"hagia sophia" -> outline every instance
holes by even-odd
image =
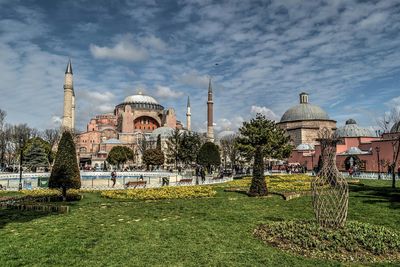
[[[314,169],[318,164],[321,154],[321,148],[318,142],[319,133],[323,129],[329,129],[340,140],[336,147],[337,159],[337,167],[342,171],[346,171],[355,166],[361,171],[370,172],[386,172],[389,165],[393,160],[393,141],[400,136],[400,122],[396,123],[388,133],[378,134],[358,125],[354,119],[349,118],[343,126],[337,126],[337,122],[331,118],[321,107],[310,103],[308,93],[302,92],[299,96],[299,104],[288,109],[277,123],[278,127],[285,129],[290,138],[294,148],[290,156],[287,160],[287,164],[295,164],[303,166],[308,170]],[[113,113],[97,115],[88,122],[86,131],[76,135],[76,148],[80,166],[102,167],[110,150],[115,146],[121,145],[130,147],[135,153],[134,163],[141,166],[141,140],[155,141],[160,134],[164,148],[166,139],[176,129],[183,131],[191,131],[191,110],[189,96],[187,100],[186,128],[177,120],[175,110],[171,108],[166,108],[151,96],[140,93],[127,96],[122,103],[116,105]],[[64,88],[64,114],[61,126],[66,129],[75,129],[75,95],[73,85],[73,77],[71,61],[69,62],[65,73]],[[213,93],[210,79],[208,88],[207,111],[207,132],[205,138],[209,141],[214,142],[213,115]],[[227,133],[221,132],[220,137]],[[235,133],[229,130],[229,134]]]
[[[134,159],[135,165],[139,166],[142,164],[143,140],[155,144],[158,136],[161,136],[162,147],[166,148],[166,140],[176,128],[182,131],[191,131],[191,110],[189,96],[187,100],[186,127],[184,128],[181,122],[177,120],[174,108],[166,108],[160,104],[152,96],[146,95],[139,91],[137,94],[128,96],[119,104],[115,106],[113,113],[97,115],[88,122],[86,131],[76,134],[75,141],[80,167],[89,166],[102,168],[109,152],[115,146],[126,146],[131,148],[134,152]],[[71,62],[70,60],[65,71],[64,92],[64,114],[62,124],[63,129],[75,129],[75,95],[73,85],[73,75]],[[207,112],[208,123],[206,139],[213,142],[214,140],[213,123],[213,93],[210,79],[208,91]]]

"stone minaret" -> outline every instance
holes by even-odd
[[[73,89],[72,104],[72,129],[74,129],[75,125],[75,94]]]
[[[64,87],[64,110],[62,124],[62,128],[65,130],[74,130],[74,122],[75,118],[74,114],[75,108],[75,99],[73,87],[73,74],[72,69],[71,60],[69,60],[66,70],[65,74]]]
[[[213,120],[213,98],[211,82],[211,77],[209,80],[208,94],[207,109],[207,137],[208,141],[213,142],[214,142]]]
[[[187,104],[187,109],[186,118],[187,130],[190,131],[191,131],[191,114],[190,99],[188,95]]]

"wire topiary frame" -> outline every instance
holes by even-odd
[[[316,217],[317,223],[323,227],[330,227],[332,228],[343,227],[346,221],[348,209],[348,199],[349,195],[348,190],[348,185],[346,179],[341,175],[336,166],[336,145],[339,140],[332,135],[331,131],[325,128],[319,133],[319,141],[321,146],[322,162],[322,168],[312,180],[312,199],[314,212]]]

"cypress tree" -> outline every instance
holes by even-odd
[[[77,159],[74,141],[73,140],[72,135],[69,131],[65,131],[62,135],[58,148],[56,155],[55,162],[52,169],[51,175],[49,181],[49,188],[62,188],[63,199],[65,202],[67,190],[73,188],[78,190],[81,186],[80,174]]]
[[[160,134],[157,136],[156,149],[161,150],[161,135]]]

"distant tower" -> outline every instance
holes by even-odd
[[[62,124],[62,128],[66,130],[74,130],[75,117],[74,112],[75,114],[75,96],[73,86],[73,74],[72,69],[71,60],[69,60],[65,73],[64,88],[64,110]]]
[[[188,95],[187,104],[187,109],[186,118],[187,130],[190,131],[191,131],[191,114],[190,99]]]
[[[213,120],[213,98],[211,82],[211,77],[209,80],[208,94],[207,109],[207,137],[208,141],[213,142],[214,142]]]

